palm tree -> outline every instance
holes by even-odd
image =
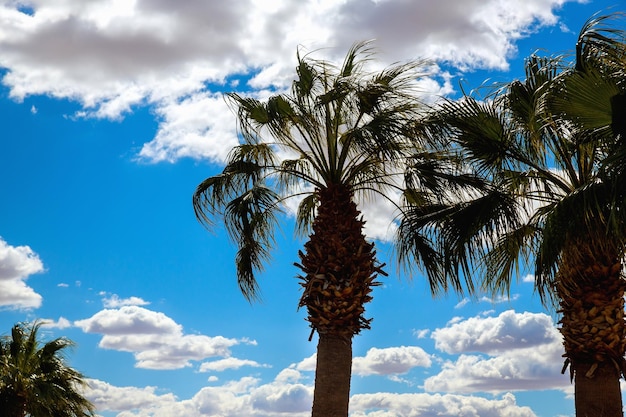
[[[74,344],[65,338],[57,338],[42,345],[38,337],[38,331],[42,323],[36,322],[29,326],[23,323],[17,324],[12,328],[11,336],[6,336],[0,339],[0,409],[5,417],[42,417],[46,416],[73,417],[94,416],[94,406],[79,392],[79,388],[86,385],[83,375],[66,364],[63,356],[64,350]]]
[[[237,280],[245,297],[252,301],[258,297],[258,286],[255,276],[268,261],[279,216],[286,198],[299,197],[295,231],[305,234],[312,231],[296,266],[303,272],[300,278],[303,290],[299,305],[307,308],[309,326],[319,335],[313,409],[313,417],[347,416],[350,384],[353,336],[370,327],[371,319],[364,317],[364,305],[372,299],[371,292],[378,275],[386,275],[376,257],[374,246],[363,234],[364,222],[356,203],[363,197],[382,196],[393,190],[401,161],[412,134],[412,123],[421,107],[415,98],[414,83],[424,63],[418,61],[394,65],[376,73],[368,73],[365,68],[373,53],[368,42],[353,45],[340,68],[298,53],[297,77],[289,94],[277,94],[264,101],[231,93],[226,96],[236,109],[242,143],[233,149],[221,174],[206,179],[198,187],[192,199],[195,213],[200,222],[211,228],[216,217],[222,218],[231,238],[238,246],[236,257]]]
[[[444,259],[445,274],[471,279],[476,273],[484,273],[483,288],[507,294],[513,278],[520,268],[534,269],[537,289],[545,305],[558,304],[565,354],[564,373],[569,365],[571,378],[575,383],[575,403],[577,416],[623,416],[619,378],[626,373],[625,353],[624,292],[626,285],[623,274],[626,237],[626,200],[624,127],[626,80],[626,47],[623,33],[608,26],[607,16],[590,19],[580,32],[575,62],[570,64],[564,57],[529,57],[526,62],[526,80],[507,83],[482,100],[466,94],[461,100],[443,102],[429,122],[429,133],[457,150],[480,185],[463,194],[445,194],[426,206],[411,207],[411,199],[399,231],[399,245],[404,254],[412,254],[416,236],[431,243]]]

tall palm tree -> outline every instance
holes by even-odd
[[[376,258],[374,244],[368,241],[363,232],[364,222],[356,203],[362,198],[377,195],[384,197],[397,185],[396,175],[412,134],[412,123],[421,108],[415,98],[415,82],[424,63],[415,61],[391,66],[379,72],[369,73],[365,68],[373,53],[369,42],[353,45],[340,68],[298,53],[297,76],[290,93],[274,95],[265,101],[232,93],[226,96],[236,109],[242,143],[233,149],[221,174],[206,179],[198,186],[192,200],[197,219],[208,227],[213,227],[215,217],[222,218],[231,238],[239,247],[235,260],[238,283],[245,297],[253,301],[258,295],[258,285],[255,277],[269,258],[279,214],[286,198],[299,198],[295,229],[302,234],[312,231],[296,265],[302,272],[300,279],[303,290],[299,305],[306,308],[311,329],[319,335],[313,409],[313,417],[347,416],[350,384],[353,336],[370,327],[371,319],[364,317],[364,305],[372,299],[371,292],[378,275],[386,275]]]
[[[43,344],[39,339],[38,331],[42,323],[36,322],[29,326],[23,323],[17,324],[12,328],[11,335],[0,338],[0,409],[5,417],[41,417],[48,416],[71,417],[94,416],[94,407],[80,392],[79,388],[86,385],[83,375],[66,364],[63,356],[64,350],[72,346],[72,342],[64,338],[58,338]]]
[[[623,274],[626,237],[626,202],[624,125],[626,81],[626,47],[623,33],[608,26],[609,16],[591,18],[580,32],[575,61],[570,63],[563,57],[529,57],[526,62],[526,79],[506,84],[482,100],[466,95],[460,100],[443,102],[429,122],[429,133],[457,150],[481,186],[463,194],[446,194],[427,206],[409,207],[400,228],[399,243],[404,253],[412,254],[415,235],[431,243],[445,260],[446,274],[467,277],[482,273],[484,288],[507,293],[518,268],[534,269],[537,290],[545,304],[558,304],[565,354],[564,372],[570,366],[570,376],[575,382],[575,403],[577,416],[623,416],[619,378],[626,373],[625,351],[624,292],[626,285]]]

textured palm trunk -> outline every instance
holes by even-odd
[[[348,415],[352,357],[352,337],[339,336],[331,333],[320,333],[317,350],[317,362],[315,378],[315,387],[312,411],[312,416],[344,417]]]
[[[578,246],[575,256],[564,255],[559,281],[556,288],[559,296],[562,316],[560,330],[563,335],[566,361],[563,371],[570,365],[570,375],[575,384],[575,404],[577,417],[623,417],[621,392],[619,381],[621,376],[626,370],[624,355],[626,351],[626,328],[624,320],[624,293],[625,283],[621,276],[622,265],[617,256],[611,255],[612,251],[602,253],[603,246],[599,245],[594,248],[598,253],[592,254],[591,248],[585,250]]]
[[[301,264],[295,264],[305,273],[301,276],[303,291],[299,306],[306,306],[312,332],[318,331],[319,336],[318,351],[312,417],[347,417],[348,413],[352,355],[352,337],[363,329],[370,327],[371,319],[364,318],[364,304],[371,300],[372,287],[378,284],[375,280],[378,274],[385,274],[377,264],[373,244],[368,242],[362,232],[364,224],[353,200],[351,190],[343,185],[332,185],[318,191],[319,199],[318,213],[312,226],[313,232],[305,246],[305,253],[300,252]]]

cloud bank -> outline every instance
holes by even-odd
[[[141,149],[140,156],[149,161],[173,161],[185,157],[222,161],[231,145],[236,142],[234,120],[218,92],[239,87],[258,91],[289,86],[292,78],[296,49],[300,46],[306,51],[317,50],[322,57],[338,61],[352,42],[376,38],[382,62],[391,62],[417,58],[428,58],[461,71],[479,69],[508,70],[508,59],[516,54],[515,42],[539,28],[558,24],[556,12],[567,0],[498,1],[466,0],[460,8],[455,0],[430,1],[290,0],[269,3],[258,0],[227,2],[184,1],[175,3],[166,1],[69,0],[61,2],[30,0],[26,9],[14,0],[0,4],[0,68],[6,68],[2,81],[16,101],[35,94],[77,101],[83,108],[74,116],[118,119],[139,106],[153,106],[159,123],[156,136]],[[430,83],[433,89],[450,91],[449,79]],[[433,74],[433,80],[446,74]]]

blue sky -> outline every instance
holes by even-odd
[[[298,45],[328,59],[339,60],[353,41],[375,38],[380,65],[424,56],[437,62],[422,86],[429,95],[458,95],[460,80],[471,89],[486,81],[505,81],[523,76],[523,58],[539,48],[554,53],[571,51],[581,25],[595,12],[624,9],[619,1],[512,0],[368,1],[299,0],[222,2],[186,1],[73,0],[0,1],[0,291],[0,334],[6,334],[17,321],[47,319],[46,337],[66,336],[78,343],[69,362],[89,377],[91,387],[86,393],[103,417],[224,416],[306,416],[310,409],[316,339],[308,342],[309,328],[297,306],[299,287],[293,263],[303,242],[293,236],[293,218],[285,216],[272,262],[259,278],[263,301],[250,305],[240,294],[235,280],[234,249],[221,228],[209,234],[194,219],[190,195],[201,180],[220,171],[226,152],[237,142],[234,117],[224,104],[221,93],[234,90],[261,97],[289,86]],[[409,281],[395,271],[389,238],[393,231],[389,209],[376,202],[363,207],[369,237],[375,238],[381,261],[387,262],[389,274],[367,308],[373,327],[355,338],[351,409],[352,417],[482,416],[551,417],[573,416],[573,389],[567,376],[560,375],[562,350],[554,312],[542,307],[533,292],[532,275],[522,271],[509,299],[468,299],[452,294],[433,300],[421,274]]]

